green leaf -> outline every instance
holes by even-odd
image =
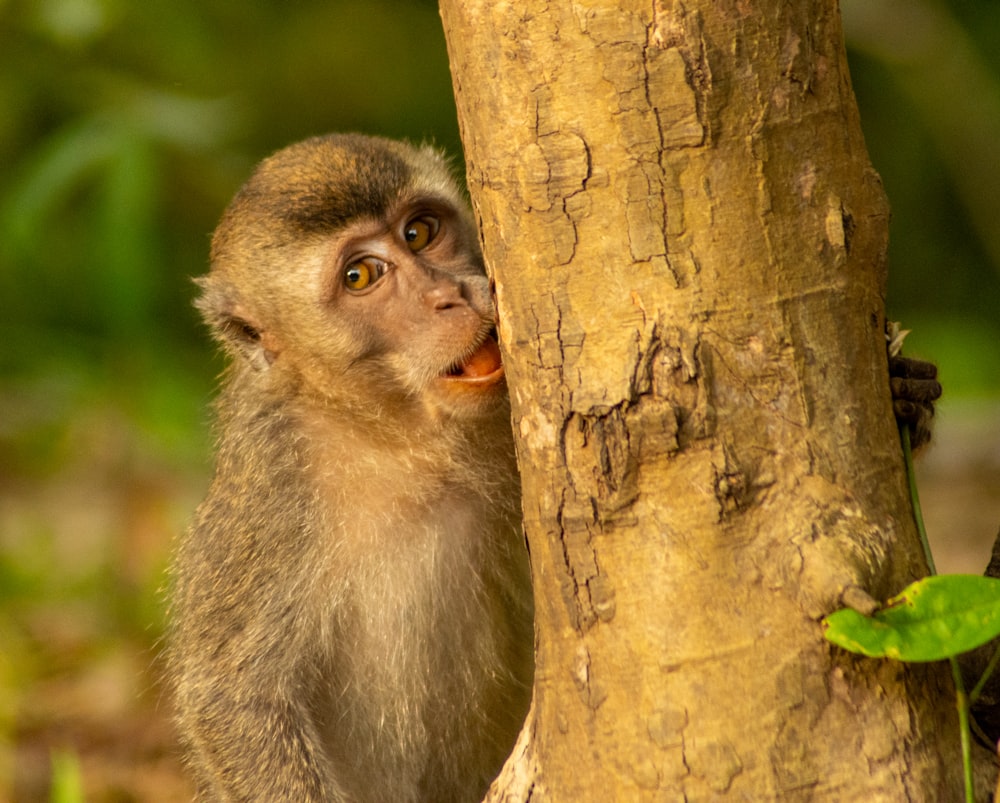
[[[74,753],[66,751],[56,751],[51,755],[52,775],[52,782],[50,796],[50,803],[82,803],[84,799],[79,759]]]
[[[849,609],[837,611],[823,620],[826,640],[849,651],[873,657],[887,657],[902,661],[919,662],[945,659],[973,649],[1000,635],[1000,579],[970,575],[935,575],[916,581],[890,600],[869,618]]]

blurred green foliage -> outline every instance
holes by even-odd
[[[0,799],[42,799],[51,776],[50,754],[81,756],[88,799],[171,799],[163,786],[145,793],[135,771],[177,762],[149,722],[162,720],[151,650],[162,630],[164,567],[170,540],[184,525],[205,486],[208,467],[207,406],[220,365],[191,306],[194,276],[206,271],[209,236],[227,201],[261,156],[297,139],[333,130],[359,130],[434,141],[456,155],[460,148],[444,43],[435,3],[428,0],[280,0],[248,3],[231,0],[0,0],[0,385]],[[114,694],[92,695],[85,687],[110,680]]]
[[[259,157],[296,139],[333,130],[355,130],[434,141],[457,156],[460,150],[444,41],[433,0],[0,0],[0,424],[0,798],[34,799],[29,759],[37,753],[43,782],[51,753],[43,714],[52,682],[97,662],[114,676],[113,645],[131,637],[141,658],[160,632],[162,571],[167,546],[204,488],[208,451],[205,408],[220,366],[191,307],[192,276],[205,272],[210,231],[230,197]],[[949,395],[1000,393],[1000,228],[991,224],[1000,203],[1000,5],[992,0],[910,1],[844,0],[855,82],[870,151],[893,203],[889,313],[914,331],[906,351],[938,360]],[[107,721],[79,713],[78,733],[120,728],[123,718],[101,698]],[[932,12],[920,31],[872,12],[880,7]],[[86,742],[65,737],[84,759],[87,779],[95,772]],[[67,719],[65,705],[49,703],[53,719]]]
[[[333,130],[361,130],[435,141],[457,154],[460,150],[443,38],[435,4],[429,0],[171,0],[4,0],[0,5],[0,288],[0,480],[40,476],[65,463],[80,442],[67,434],[88,410],[113,410],[123,417],[138,448],[178,465],[204,467],[204,405],[219,367],[190,305],[193,289],[190,277],[206,270],[209,233],[228,199],[260,156],[302,136]],[[868,143],[893,205],[889,312],[914,331],[909,350],[939,360],[949,394],[1000,392],[1000,249],[991,244],[993,187],[1000,199],[1000,137],[966,151],[956,130],[991,131],[1000,102],[1000,4],[984,0],[954,0],[947,6],[916,0],[909,7],[934,9],[932,32],[962,43],[975,58],[936,91],[914,54],[893,51],[884,20],[860,13],[858,3],[845,0],[846,27],[860,45],[851,57]],[[931,66],[940,66],[933,36],[904,36],[905,43],[922,42]]]
[[[436,141],[456,152],[458,143],[444,43],[433,2],[313,2],[309,0],[245,3],[226,0],[133,3],[123,0],[28,0],[0,3],[0,219],[0,368],[4,382],[2,432],[61,419],[85,386],[96,384],[159,428],[165,399],[182,403],[192,389],[207,393],[208,349],[189,303],[194,289],[189,278],[206,270],[208,235],[229,197],[262,154],[307,135],[337,129],[358,129]]]
[[[215,366],[190,305],[192,276],[205,270],[208,234],[230,195],[261,155],[303,136],[330,130],[362,130],[436,141],[457,154],[459,148],[446,56],[435,3],[424,0],[273,0],[251,3],[223,0],[127,2],[123,0],[6,0],[0,8],[0,196],[0,372],[4,382],[0,434],[61,420],[89,387],[114,395],[164,437],[181,437],[162,414],[206,395]],[[962,195],[946,146],[900,79],[901,65],[870,50],[851,54],[868,144],[894,206],[890,311],[916,332],[909,342],[942,362],[950,392],[1000,390],[1000,268],[971,223],[976,199]],[[999,72],[1000,5],[986,0],[953,0],[951,18],[967,33],[995,75]],[[998,182],[1000,163],[975,166]],[[975,129],[977,119],[961,119],[960,124]],[[22,459],[33,460],[35,442]]]
[[[0,338],[0,489],[68,470],[92,474],[98,463],[108,484],[127,488],[138,474],[146,487],[159,470],[206,472],[205,406],[220,366],[191,307],[192,277],[206,270],[209,235],[227,201],[260,156],[304,136],[332,130],[359,130],[435,141],[457,156],[460,150],[443,36],[432,0],[146,0],[0,0]],[[949,396],[1000,393],[1000,227],[991,224],[1000,200],[1000,33],[1000,4],[985,0],[953,0],[948,6],[929,1],[843,0],[855,81],[869,148],[893,203],[889,313],[913,331],[907,350],[939,361]],[[88,432],[109,431],[98,444]]]
[[[843,0],[842,5],[855,89],[872,161],[881,175],[893,209],[890,246],[889,313],[913,331],[906,349],[939,362],[948,400],[965,395],[996,396],[1000,389],[1000,252],[1000,87],[1000,4],[989,0]]]

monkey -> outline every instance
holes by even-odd
[[[493,306],[472,217],[444,158],[431,148],[345,133],[306,140],[264,160],[227,208],[212,238],[209,269],[196,304],[230,358],[217,405],[216,476],[174,558],[170,645],[167,650],[182,735],[201,799],[223,801],[479,801],[512,747],[529,705],[533,664],[532,601],[505,377],[497,343]]]
[[[212,238],[209,273],[199,280],[198,308],[229,359],[216,405],[216,467],[211,486],[174,554],[168,658],[181,733],[201,799],[215,801],[345,801],[391,803],[479,801],[507,757],[528,709],[533,672],[532,592],[520,521],[520,494],[505,378],[496,337],[493,303],[471,212],[443,157],[433,149],[357,134],[335,134],[299,142],[264,160],[230,203]],[[907,377],[906,361],[896,365],[893,391],[918,397],[903,411],[914,427],[937,397],[924,368]]]

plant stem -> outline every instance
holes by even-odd
[[[998,645],[991,657],[979,680],[969,694],[969,706],[973,705],[978,699],[985,685],[1000,662],[1000,645]]]
[[[921,509],[914,470],[909,428],[904,424],[900,424],[900,431],[910,495],[914,517],[921,544],[928,567],[930,575],[936,575],[936,569],[926,532]]]
[[[966,803],[975,803],[972,771],[971,750],[971,734],[969,716],[969,697],[966,692],[957,657],[948,658],[951,667],[956,693],[956,704],[959,720],[965,795]],[[936,575],[936,569],[926,532],[921,509],[914,470],[909,428],[904,424],[900,424],[900,431],[913,514],[918,533],[930,575]],[[979,683],[972,693],[979,694]]]
[[[956,692],[956,705],[959,717],[965,794],[966,803],[975,803],[973,783],[971,753],[971,734],[969,718],[969,703],[957,658],[953,657],[948,659],[951,666]]]

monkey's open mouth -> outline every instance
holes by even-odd
[[[451,368],[445,375],[448,378],[480,383],[491,383],[497,380],[503,373],[500,350],[494,334],[490,332],[473,353]]]

